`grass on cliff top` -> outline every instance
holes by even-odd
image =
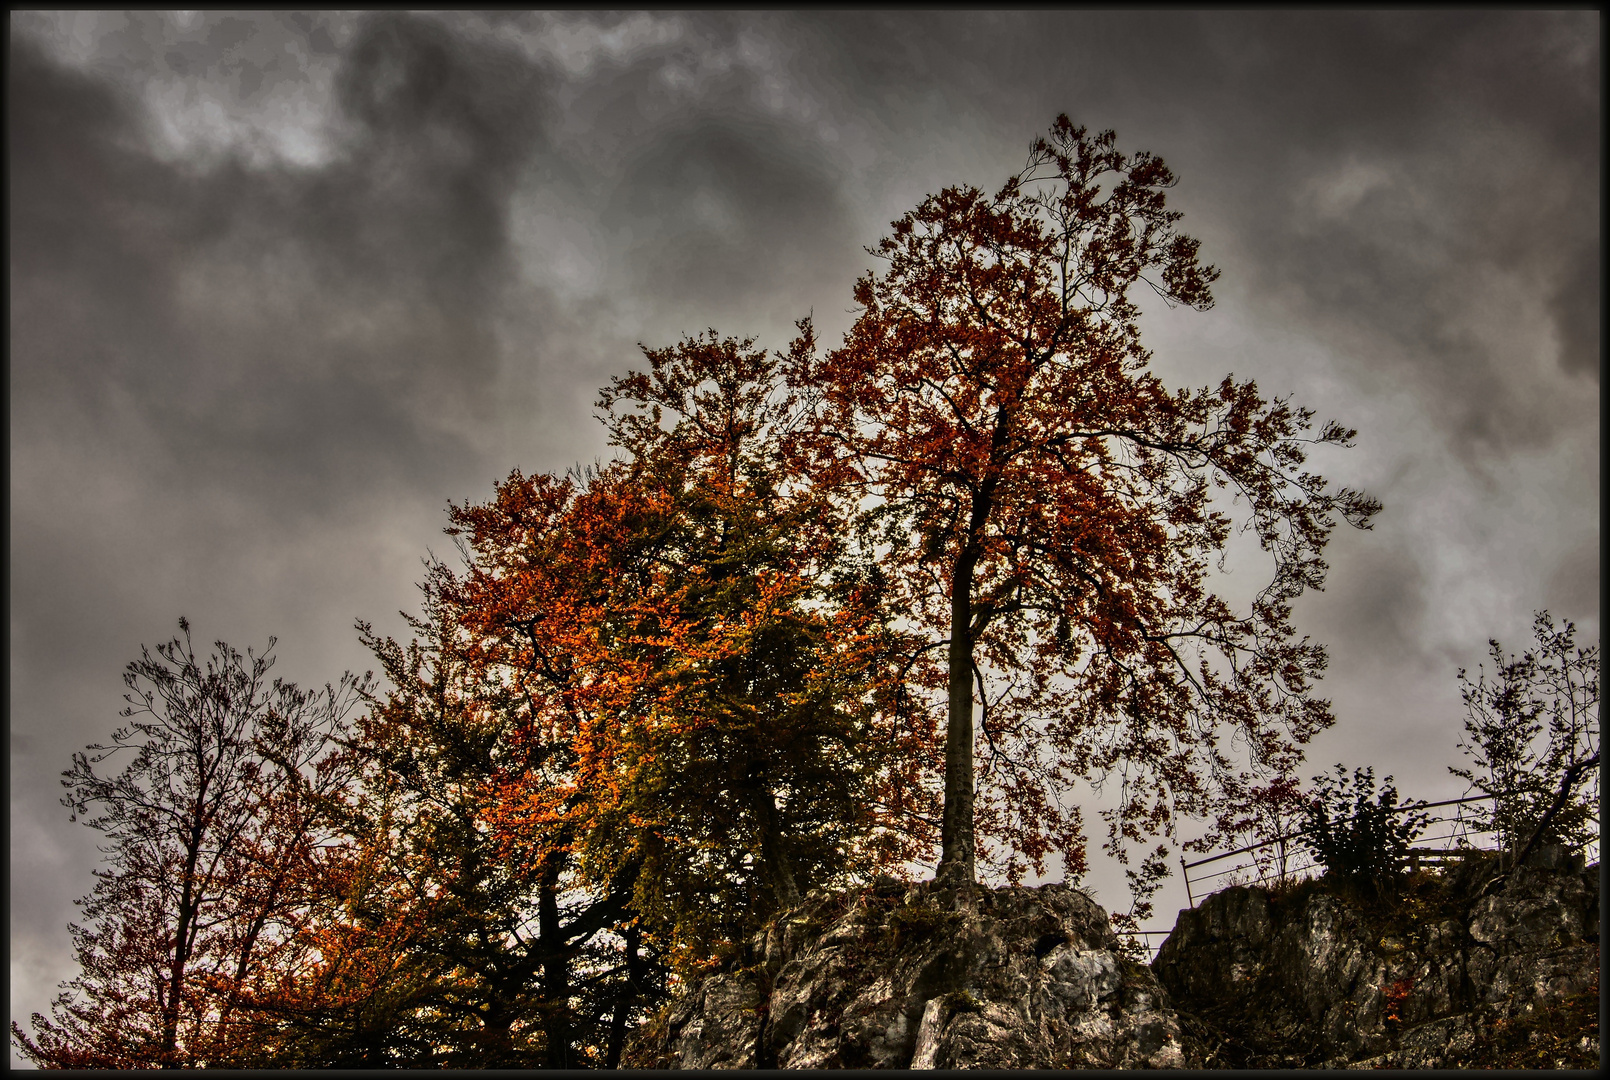
[[[1317,894],[1334,896],[1360,915],[1383,935],[1398,936],[1425,929],[1446,919],[1458,918],[1469,898],[1461,880],[1454,875],[1434,870],[1423,869],[1410,873],[1403,873],[1385,882],[1363,882],[1335,875],[1304,879],[1277,885],[1266,890],[1271,907],[1290,910]]]

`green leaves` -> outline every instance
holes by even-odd
[[[1399,802],[1397,791],[1389,775],[1377,794],[1373,767],[1355,770],[1350,780],[1342,764],[1335,765],[1335,775],[1316,775],[1311,801],[1304,809],[1306,824],[1301,840],[1330,873],[1379,889],[1385,889],[1403,867],[1412,841],[1423,831],[1430,817],[1414,810],[1424,803]]]

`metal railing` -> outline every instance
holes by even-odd
[[[1148,964],[1155,959],[1159,949],[1172,930],[1115,930],[1116,936],[1121,939],[1133,940],[1139,938],[1146,955]]]
[[[1289,882],[1312,876],[1319,865],[1309,850],[1298,842],[1305,830],[1297,829],[1279,836],[1188,862],[1181,855],[1181,866],[1189,907],[1195,907],[1195,899],[1234,885],[1259,885]],[[1409,844],[1410,869],[1459,861],[1472,852],[1497,850],[1497,837],[1493,830],[1472,819],[1464,808],[1473,804],[1493,802],[1504,797],[1487,795],[1394,807],[1394,814],[1432,811],[1421,834]],[[1152,960],[1171,930],[1116,930],[1119,939],[1139,939],[1148,957]],[[1580,855],[1589,862],[1599,858],[1599,843],[1596,838],[1585,845]],[[1198,868],[1231,860],[1237,860],[1208,872],[1200,872]]]
[[[1319,864],[1310,851],[1297,843],[1305,831],[1300,829],[1267,840],[1189,862],[1180,856],[1189,907],[1195,907],[1195,895],[1206,895],[1232,885],[1255,885],[1287,882],[1311,875]],[[1424,832],[1410,843],[1409,854],[1411,867],[1455,861],[1472,851],[1495,851],[1494,832],[1469,818],[1462,808],[1468,805],[1495,801],[1495,796],[1485,795],[1430,803],[1411,804],[1395,808],[1393,814],[1440,810],[1429,817]],[[1198,868],[1241,856],[1237,861],[1208,872],[1200,872]],[[1584,856],[1598,858],[1598,840],[1590,841]]]

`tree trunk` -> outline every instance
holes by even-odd
[[[186,853],[177,923],[175,931],[173,963],[163,1010],[161,1054],[162,1068],[175,1069],[182,1067],[177,1055],[177,1038],[186,979],[186,970],[201,900],[200,891],[196,884],[197,866],[204,828],[203,797],[205,790],[204,785],[193,801],[188,833],[184,838]]]
[[[959,555],[952,579],[951,627],[948,654],[948,716],[945,765],[945,797],[942,822],[942,853],[935,880],[942,886],[957,890],[958,901],[965,905],[976,879],[975,846],[973,823],[974,784],[971,601],[973,574],[979,553],[971,544]]]
[[[605,1067],[609,1069],[618,1069],[624,1046],[630,1009],[640,994],[643,975],[643,965],[639,952],[641,930],[634,921],[625,929],[626,976],[625,985],[616,1001],[611,1024]]]
[[[557,860],[550,860],[550,871],[540,889],[538,909],[540,939],[545,947],[543,989],[547,1007],[544,1024],[547,1047],[547,1068],[571,1068],[571,1036],[568,1005],[569,993],[569,952],[564,948],[557,905]]]
[[[976,870],[974,816],[973,646],[975,630],[981,633],[986,619],[974,627],[972,594],[977,565],[984,552],[983,541],[992,511],[1010,434],[1014,426],[1015,406],[1009,403],[996,410],[989,463],[969,506],[967,531],[951,573],[951,611],[948,656],[948,712],[945,769],[945,798],[942,822],[942,852],[935,883],[952,892],[956,908],[971,910],[975,904]]]
[[[1568,800],[1581,774],[1588,769],[1597,766],[1601,757],[1597,751],[1589,758],[1575,763],[1566,770],[1556,796],[1531,832],[1529,840],[1515,855],[1513,866],[1518,867],[1524,865],[1527,858],[1549,825]]]
[[[774,797],[769,788],[762,781],[758,786],[755,797],[755,811],[760,835],[762,863],[780,911],[790,910],[800,904],[801,897],[791,863],[782,849]]]

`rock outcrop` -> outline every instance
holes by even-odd
[[[1363,899],[1316,881],[1274,894],[1258,888],[1230,888],[1183,912],[1152,967],[1183,1016],[1187,1032],[1204,1046],[1206,1067],[1489,1067],[1519,1062],[1494,1048],[1507,1029],[1532,1028],[1520,1042],[1535,1049],[1527,1064],[1594,1067],[1599,1056],[1596,1024],[1585,1020],[1563,1030],[1544,1030],[1543,1017],[1571,1009],[1597,1018],[1599,909],[1598,867],[1526,866],[1513,873],[1501,889],[1483,889],[1491,879],[1491,862],[1477,857],[1443,878],[1420,874],[1391,903]]]
[[[1232,887],[1185,911],[1149,969],[1123,954],[1104,910],[1081,890],[1059,885],[979,891],[977,913],[954,912],[928,885],[909,887],[889,879],[850,893],[817,892],[750,941],[746,954],[688,988],[638,1037],[629,1065],[662,1068],[1587,1067],[1598,1065],[1598,865],[1585,871],[1557,863],[1523,867],[1494,889],[1492,861],[1476,857],[1446,875],[1415,874],[1388,900],[1372,899],[1326,879],[1277,891]]]
[[[639,1042],[631,1063],[640,1067],[701,1068],[1068,1068],[1181,1067],[1196,1064],[1199,1057],[1149,969],[1122,954],[1105,911],[1079,889],[1059,885],[979,891],[977,914],[950,911],[928,888],[884,880],[862,893],[812,892],[803,906],[777,921],[751,943],[747,966],[711,975],[682,995]]]

